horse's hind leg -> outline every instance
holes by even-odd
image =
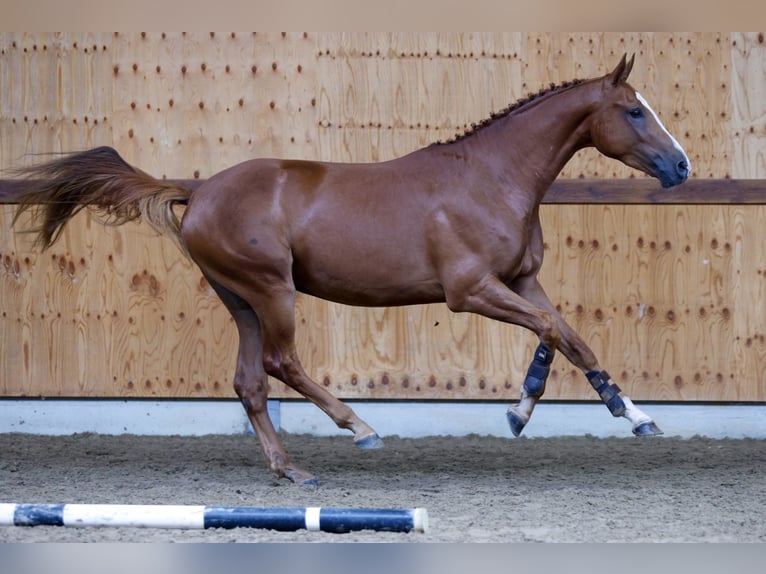
[[[298,357],[294,339],[295,335],[294,305],[295,291],[291,284],[273,285],[269,287],[268,295],[262,292],[251,294],[251,302],[262,322],[264,330],[264,365],[267,373],[282,381],[287,385],[311,401],[328,415],[339,428],[348,429],[354,433],[354,442],[361,448],[379,448],[383,446],[382,441],[374,429],[357,416],[353,410],[311,379],[306,373]]]
[[[285,450],[269,417],[267,408],[268,378],[263,367],[263,341],[260,322],[252,308],[241,298],[209,278],[209,281],[232,316],[238,328],[239,346],[234,383],[235,390],[251,422],[269,467],[279,478],[285,477],[296,483],[312,486],[317,484],[315,477],[294,465]]]
[[[613,416],[625,418],[631,422],[633,435],[641,436],[659,435],[663,433],[650,417],[633,404],[629,397],[622,395],[621,389],[611,379],[608,373],[603,370],[591,349],[560,315],[537,280],[514,285],[514,289],[527,300],[537,305],[551,314],[558,324],[561,337],[558,348],[571,363],[580,368]],[[544,390],[549,365],[553,358],[553,352],[542,342],[536,352],[536,356],[529,369],[522,392],[522,399],[519,405],[509,408],[508,417],[513,433],[518,436],[529,418],[532,409]]]
[[[555,353],[546,343],[540,342],[536,350],[533,360],[528,369],[521,391],[521,399],[519,403],[509,407],[506,414],[513,436],[519,436],[528,422],[536,404],[544,393],[547,379],[552,361]]]

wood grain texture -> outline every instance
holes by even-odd
[[[0,266],[3,352],[1,394],[35,396],[158,396],[211,397],[229,395],[237,331],[210,287],[202,279],[198,271],[179,252],[170,240],[157,237],[147,226],[135,224],[104,228],[85,214],[78,216],[64,233],[61,243],[42,255],[35,253],[25,235],[11,235],[9,226],[3,225],[4,245],[14,245],[13,250],[3,252]],[[10,220],[10,211],[5,208],[2,222]]]
[[[746,173],[749,177],[766,178],[766,66],[764,62],[766,55],[766,44],[764,40],[764,33],[738,33],[731,36],[731,82],[730,93],[732,114],[730,121],[726,124],[727,136],[735,148],[732,155],[732,173],[737,177]]]
[[[636,399],[759,401],[764,396],[766,320],[760,304],[766,296],[766,249],[756,238],[766,216],[766,206],[548,205],[543,208],[547,258],[540,279],[564,315],[590,344],[620,385]],[[92,396],[229,396],[237,334],[227,314],[197,271],[175,249],[173,244],[139,225],[101,229],[85,215],[77,219],[51,254],[37,255],[18,234],[3,239],[16,247],[0,254],[4,395]],[[501,399],[515,398],[536,339],[526,331],[469,315],[453,315],[442,305],[381,309],[355,309],[300,296],[296,307],[299,351],[311,375],[344,397]],[[584,378],[558,356],[547,397],[578,400],[593,398]],[[293,396],[275,382],[275,396]]]
[[[191,187],[219,170],[254,156],[273,156],[343,161],[382,161],[456,134],[527,94],[565,80],[605,73],[626,51],[638,57],[630,82],[647,98],[690,155],[695,177],[680,189],[661,190],[654,181],[591,151],[578,152],[551,190],[542,211],[547,255],[541,278],[552,299],[598,354],[604,366],[633,398],[645,400],[766,401],[766,245],[763,241],[766,110],[764,103],[766,56],[762,34],[682,33],[149,33],[0,33],[0,169],[40,159],[35,155],[111,144],[129,161],[157,177],[186,180]],[[200,274],[173,245],[141,224],[106,229],[87,214],[80,215],[50,252],[38,253],[25,235],[11,231],[12,205],[0,206],[0,396],[230,397],[237,340],[233,323]],[[442,305],[386,309],[356,309],[299,296],[296,307],[299,351],[311,376],[340,396],[357,398],[515,400],[536,340],[529,332],[473,316],[452,314]],[[595,398],[583,377],[557,356],[546,399],[581,400]],[[13,203],[14,183],[0,182],[0,202]],[[294,396],[274,380],[273,396]]]

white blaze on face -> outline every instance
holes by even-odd
[[[651,113],[657,123],[668,136],[671,140],[675,148],[683,154],[690,173],[691,173],[691,164],[685,151],[674,137],[665,127],[657,115],[643,96],[639,92],[635,92],[635,94],[640,103]]]

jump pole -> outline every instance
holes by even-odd
[[[87,504],[32,504],[0,503],[0,526],[39,526],[43,525],[73,527],[135,527],[175,529],[242,528],[255,528],[285,531],[309,530],[336,533],[364,530],[399,532],[426,532],[428,528],[428,515],[425,508],[401,509],[330,508],[314,507],[299,508],[283,507],[241,507],[177,505]]]

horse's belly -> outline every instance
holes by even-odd
[[[293,272],[296,289],[301,292],[339,303],[360,306],[391,306],[432,303],[444,300],[444,292],[442,287],[436,280],[420,277],[416,274],[401,273],[401,270],[354,266],[348,269],[339,270],[318,267],[310,271],[301,265],[295,265]]]

